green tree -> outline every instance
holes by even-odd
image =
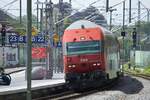
[[[25,27],[27,24],[27,15],[23,15],[25,16],[22,16],[22,23]],[[32,26],[36,26],[37,17],[34,15],[32,15]],[[19,17],[17,19],[19,22]]]
[[[17,33],[21,35],[25,35],[26,33],[27,17],[25,14],[23,17],[22,15],[22,22],[20,25],[19,21],[19,17],[18,17],[16,22],[12,21],[14,22],[10,22],[13,23],[14,28]],[[36,21],[37,17],[34,15],[32,15],[32,26],[36,26]]]
[[[73,21],[69,18],[65,18],[64,23],[64,28],[66,29],[72,22]]]
[[[150,35],[150,22],[148,22],[142,21],[140,25],[140,32],[145,34]],[[136,28],[138,25],[138,21],[137,23],[135,23]]]

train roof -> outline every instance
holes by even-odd
[[[105,28],[97,24],[96,24],[93,22],[86,20],[79,20],[77,21],[76,21],[70,25],[70,26],[66,28],[66,30],[79,29],[83,28],[81,27],[84,26],[84,28],[94,28],[98,27],[99,28],[103,31],[104,35],[110,34],[108,35],[114,35],[114,34]],[[104,31],[105,31],[105,32],[104,33]]]
[[[73,23],[67,28],[65,29],[67,30],[74,29],[78,29],[82,27],[83,26],[86,28],[91,28],[100,27],[100,26],[94,23],[87,20],[79,20]]]
[[[66,28],[66,30],[77,29],[83,28],[81,27],[84,26],[86,28],[94,28],[99,27],[99,28],[108,32],[110,32],[110,31],[104,28],[104,27],[94,23],[95,22],[93,22],[86,20],[80,20],[76,21]]]

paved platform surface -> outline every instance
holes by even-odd
[[[27,68],[25,67],[17,67],[13,68],[7,68],[6,67],[5,72],[10,74],[13,73],[14,73],[25,70]]]
[[[0,95],[8,94],[13,93],[15,93],[17,91],[24,91],[27,87],[27,82],[25,78],[25,71],[22,71],[14,73],[11,74],[12,80],[10,85],[8,86],[6,86],[0,85]],[[54,73],[53,77],[52,79],[36,80],[32,80],[32,88],[34,89],[38,88],[39,89],[41,87],[50,86],[62,83],[65,83],[64,76],[64,74],[62,73]]]

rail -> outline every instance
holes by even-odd
[[[79,91],[81,90],[77,90],[69,89],[69,88],[68,86],[68,90],[63,90],[65,91],[54,95],[51,95],[47,96],[34,99],[32,100],[68,100],[80,98],[91,94],[96,93],[101,91],[110,89],[112,87],[116,84],[117,80],[118,79],[113,79],[115,80],[111,80],[105,84],[101,85],[98,87],[91,88],[87,88],[83,90]]]
[[[125,70],[125,74],[132,75],[133,76],[140,77],[145,79],[150,80],[150,75],[140,74],[136,74],[126,71]]]
[[[66,83],[61,83],[53,85],[45,86],[40,87],[32,88],[32,100],[58,100],[62,99],[64,100],[69,99],[78,98],[89,95],[90,94],[91,94],[105,90],[111,89],[118,81],[117,79],[113,79],[115,80],[111,80],[104,83],[106,84],[101,84],[100,86],[98,82],[93,82],[92,86],[93,86],[95,87],[86,88],[79,90],[76,91],[70,87],[70,85]],[[4,92],[0,94],[0,100],[26,100],[26,89],[21,89],[23,90],[17,90],[8,92]],[[95,85],[98,84],[97,86]]]
[[[67,88],[65,84],[66,83],[61,83],[59,84],[58,84],[47,86],[38,87],[32,88],[32,99],[34,99],[47,96],[50,94],[52,95],[57,94],[58,94],[64,91],[65,88],[67,91]],[[0,100],[26,100],[26,89],[19,89],[21,90],[9,91],[8,93],[8,91],[1,93],[0,94]]]

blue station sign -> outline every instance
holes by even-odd
[[[26,43],[27,41],[27,37],[26,36],[14,35],[9,35],[8,37],[9,43],[12,43],[10,44],[15,43]],[[37,36],[32,36],[32,43],[45,43],[45,41],[46,43],[45,36],[39,35]]]

